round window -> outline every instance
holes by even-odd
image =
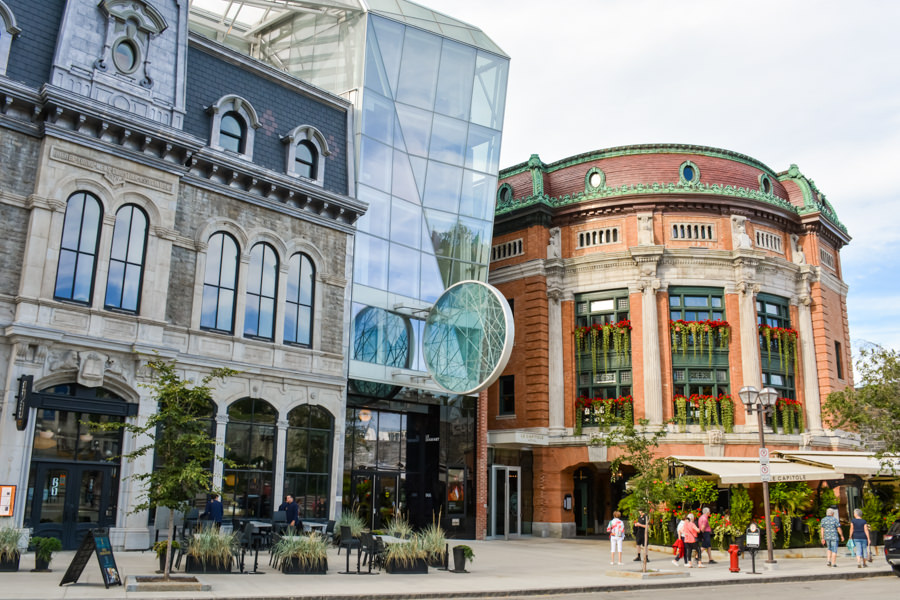
[[[694,178],[694,171],[692,167],[688,166],[686,166],[683,171],[683,176],[686,181],[692,181]]]
[[[597,172],[595,172],[590,175],[589,182],[592,188],[596,188],[600,187],[603,181],[601,174]]]
[[[116,67],[121,71],[125,73],[131,73],[136,69],[138,61],[137,50],[134,44],[129,40],[125,39],[118,42],[115,46],[113,52],[113,57]]]
[[[700,177],[700,172],[696,165],[690,161],[686,161],[680,165],[680,181],[686,184],[691,184],[699,181]]]

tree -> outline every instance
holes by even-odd
[[[650,519],[653,507],[667,500],[672,492],[666,481],[668,466],[666,458],[657,456],[654,451],[658,446],[658,440],[667,434],[664,428],[654,431],[647,430],[647,419],[641,419],[638,427],[626,420],[622,422],[622,427],[615,428],[605,437],[605,445],[609,448],[615,446],[622,452],[612,462],[610,468],[612,482],[622,477],[622,467],[626,464],[632,467],[636,473],[628,480],[628,486],[635,510],[643,510],[647,516],[648,527],[644,528],[643,537],[642,571],[646,572],[647,553]]]
[[[157,411],[149,416],[143,425],[127,423],[90,423],[98,429],[122,429],[138,439],[150,437],[150,442],[120,457],[132,462],[152,452],[157,459],[158,467],[147,472],[133,474],[130,478],[143,483],[142,501],[133,508],[132,512],[161,507],[174,511],[185,512],[198,495],[212,491],[212,473],[208,468],[215,455],[215,438],[210,435],[203,417],[207,414],[211,395],[210,383],[214,380],[221,380],[237,372],[226,368],[215,369],[201,379],[200,383],[192,386],[176,372],[175,364],[157,359],[149,362],[148,366],[153,372],[153,382],[147,385],[158,404]],[[172,548],[171,544],[174,534],[174,519],[169,519],[165,564],[164,579],[169,580]]]
[[[900,428],[896,427],[900,419],[900,354],[894,350],[889,350],[876,345],[860,349],[855,368],[860,381],[856,387],[849,386],[842,391],[830,393],[822,410],[834,427],[855,430],[862,435],[864,445],[875,453],[885,467],[896,468],[896,463],[890,458],[900,455]]]

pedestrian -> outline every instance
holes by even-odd
[[[703,507],[701,516],[698,521],[698,526],[701,535],[700,542],[701,549],[700,552],[702,558],[702,550],[706,550],[708,560],[706,564],[716,564],[711,555],[712,530],[709,523],[710,507]]]
[[[220,529],[224,512],[222,503],[219,499],[219,495],[214,493],[209,499],[206,504],[204,511],[199,518],[212,521],[215,528]]]
[[[621,514],[618,510],[613,512],[613,517],[610,521],[606,529],[610,537],[611,565],[616,564],[616,554],[618,551],[618,564],[622,566],[622,547],[625,535],[625,527],[621,518]]]
[[[683,564],[688,567],[688,562],[687,547],[684,538],[684,526],[687,520],[686,517],[681,517],[676,527],[676,535],[680,544],[680,554],[676,554],[675,560],[672,562],[677,566],[681,563],[677,562],[679,558],[683,559]]]
[[[826,546],[827,560],[826,566],[837,567],[836,563],[838,548],[838,538],[842,543],[844,540],[843,534],[840,528],[840,523],[835,516],[835,510],[829,507],[826,511],[826,515],[820,522],[820,535],[823,546]]]
[[[637,547],[637,555],[634,560],[635,562],[643,560],[641,554],[644,549],[648,522],[648,518],[644,510],[640,509],[639,512],[639,516],[634,525],[634,534]],[[650,562],[648,555],[645,562]]]
[[[297,503],[295,503],[292,495],[288,494],[285,498],[285,502],[280,505],[278,511],[285,511],[285,517],[289,528],[298,529],[302,531],[302,522],[299,516],[299,507]]]
[[[700,531],[694,521],[694,517],[693,513],[689,513],[683,528],[683,533],[685,542],[686,554],[688,561],[687,568],[693,568],[693,555],[696,550],[698,566],[700,568],[705,568],[702,562],[702,557],[698,542],[700,535]]]
[[[853,510],[854,518],[850,520],[849,538],[853,540],[855,553],[856,553],[858,568],[867,567],[868,553],[868,549],[871,542],[869,525],[862,517],[862,511],[858,508]]]

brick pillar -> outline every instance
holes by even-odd
[[[488,488],[488,469],[489,471],[487,444],[488,402],[488,394],[486,390],[479,393],[477,408],[475,468],[476,472],[475,482],[476,490],[475,523],[475,539],[481,540],[485,539],[487,526]]]

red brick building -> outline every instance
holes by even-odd
[[[489,487],[487,537],[524,534],[566,537],[593,532],[610,515],[623,491],[621,484],[610,484],[608,466],[617,451],[600,443],[610,415],[667,426],[668,433],[659,451],[666,456],[747,457],[758,454],[756,417],[747,418],[737,393],[742,386],[773,387],[779,394],[778,410],[767,428],[767,446],[773,450],[824,450],[850,447],[853,442],[823,427],[820,406],[827,394],[851,384],[848,319],[839,250],[851,239],[823,194],[794,165],[779,173],[753,158],[725,150],[687,145],[646,145],[607,149],[545,164],[538,157],[501,171],[493,241],[490,282],[504,293],[513,307],[517,339],[508,368],[489,392],[486,408]]]

